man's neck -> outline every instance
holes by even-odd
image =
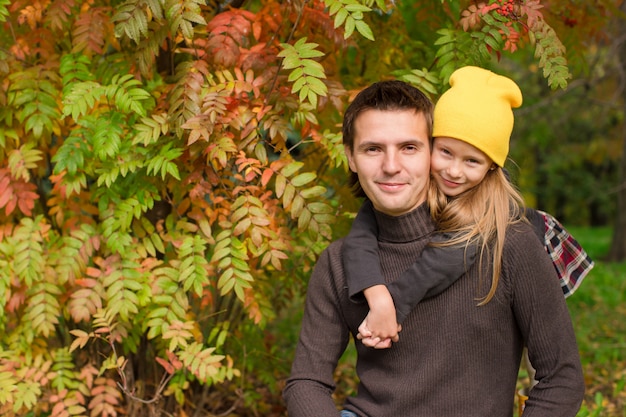
[[[414,240],[430,234],[435,230],[435,226],[430,216],[428,205],[424,203],[411,212],[398,216],[390,216],[375,210],[374,210],[379,229],[378,239],[381,241],[394,242],[406,242]]]

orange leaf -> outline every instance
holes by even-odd
[[[267,186],[274,173],[272,169],[270,167],[263,172],[261,179],[261,183],[263,187]]]
[[[4,189],[4,190],[0,195],[0,208],[1,208],[7,205],[10,200],[14,197],[13,195],[13,191],[11,187],[8,187]]]
[[[16,206],[17,202],[17,198],[13,198],[13,196],[10,197],[12,197],[9,201],[5,207],[5,212],[7,216],[11,214],[14,210]]]
[[[97,278],[101,276],[101,272],[102,273],[100,269],[91,267],[87,267],[86,272],[87,275],[91,277]]]
[[[173,374],[175,371],[174,366],[167,361],[159,357],[156,357],[155,359],[165,370],[168,374]]]

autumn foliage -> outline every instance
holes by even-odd
[[[0,0],[0,305],[0,414],[4,416],[45,415],[53,416],[190,415],[199,409],[214,413],[249,407],[251,415],[271,415],[254,404],[255,380],[277,393],[277,378],[254,374],[254,369],[272,369],[272,353],[267,360],[250,360],[249,349],[271,351],[273,341],[263,330],[295,294],[301,294],[316,256],[334,236],[333,223],[350,208],[339,125],[343,109],[353,90],[372,80],[357,69],[374,63],[363,51],[375,44],[384,19],[395,26],[401,17],[391,3],[355,0],[223,2],[192,0]],[[435,0],[426,7],[446,18],[446,24],[432,29],[436,41],[425,48],[420,68],[378,65],[377,78],[394,76],[416,84],[435,97],[455,68],[463,64],[481,64],[520,48],[532,48],[548,82],[554,88],[565,86],[569,75],[563,46],[543,16],[539,0],[460,4]]]

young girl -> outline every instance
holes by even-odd
[[[440,231],[409,270],[398,280],[385,285],[378,261],[376,236],[378,232],[372,205],[368,200],[363,204],[343,245],[344,266],[351,298],[355,301],[361,300],[364,294],[371,310],[359,329],[359,337],[367,346],[385,348],[399,340],[400,325],[416,304],[425,298],[439,294],[463,275],[472,264],[486,254],[494,265],[489,293],[478,296],[478,305],[483,305],[491,301],[498,285],[505,234],[508,226],[521,221],[530,222],[552,260],[566,298],[573,293],[593,266],[592,261],[578,243],[555,218],[545,212],[524,208],[523,199],[511,185],[503,166],[507,156],[509,139],[513,124],[512,108],[521,105],[521,92],[512,80],[476,67],[466,67],[455,71],[450,80],[451,88],[441,98],[435,107],[431,169],[432,177],[429,201],[432,215]],[[492,92],[476,91],[475,86],[484,84],[486,78],[490,84]],[[493,123],[484,123],[484,117],[475,117],[476,111],[492,116]],[[481,94],[481,107],[463,107],[478,100],[476,94]]]

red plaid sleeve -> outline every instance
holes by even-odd
[[[542,211],[537,211],[542,215],[545,225],[545,247],[552,260],[560,280],[561,286],[565,297],[567,298],[575,292],[582,282],[585,277],[593,267],[594,263],[578,242],[571,236],[558,220],[551,215]]]

